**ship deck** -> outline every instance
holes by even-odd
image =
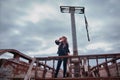
[[[14,56],[11,58],[7,59],[1,58],[0,61],[0,80],[120,80],[120,53],[116,53],[102,54],[95,54],[87,55],[69,56],[63,56],[59,57],[57,56],[41,57],[37,57],[33,58],[26,55],[16,50],[12,49],[1,49],[0,52],[0,56],[6,54],[11,54]],[[58,75],[58,78],[54,78],[55,68],[56,61],[59,59],[63,59],[64,58],[68,58],[69,62],[67,74],[68,74],[66,78],[63,78],[62,72],[63,74],[62,68],[60,71]],[[79,72],[76,73],[76,68],[74,64],[79,64],[79,65],[77,69],[79,69]],[[22,61],[21,58],[22,58],[28,61]],[[95,65],[92,64],[94,63]],[[51,63],[51,67],[50,65]],[[76,75],[77,73],[77,77]]]

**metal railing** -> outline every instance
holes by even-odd
[[[69,62],[69,66],[70,64],[69,68],[68,77],[74,78],[74,64],[77,62],[79,62],[80,68],[79,66],[80,72],[80,78],[85,77],[112,77],[110,76],[114,77],[120,77],[120,53],[115,53],[111,54],[101,54],[87,55],[71,56],[58,56],[42,57],[36,57],[37,62],[43,62],[44,60],[45,65],[47,65],[47,61],[51,61],[53,62],[49,64],[52,64],[53,70],[51,74],[52,74],[52,78],[54,78],[55,68],[55,61],[57,61],[59,59],[68,58]],[[113,70],[110,70],[110,66],[112,66],[114,62],[115,66],[113,68],[115,69],[113,69],[115,73],[114,76],[112,76],[112,74],[113,73],[109,72]],[[47,72],[46,66],[44,66],[43,76],[40,78],[48,78],[46,77],[45,77]],[[104,69],[103,74],[108,74],[105,76],[101,75],[100,73],[101,71],[99,70]],[[36,69],[36,74],[34,74],[37,75],[37,71]],[[105,61],[101,61],[101,59],[103,60]],[[38,77],[36,76],[36,80]],[[37,67],[39,67],[38,64]],[[93,65],[94,64],[96,65]]]
[[[32,58],[22,53],[17,50],[13,49],[0,49],[0,56],[4,55],[5,54],[11,54],[13,55],[7,58],[9,59],[2,58],[1,56],[0,61],[0,79],[4,79],[3,78],[12,80],[15,79],[20,79],[24,80],[23,79],[27,80],[31,78],[31,74],[36,74],[34,73],[36,68],[35,65],[36,67],[36,59],[34,58]],[[49,66],[39,62],[38,64],[42,66],[46,66],[46,68],[52,69],[54,69]],[[32,79],[33,78],[36,76],[32,75]],[[9,70],[6,69],[10,68],[9,69]],[[20,59],[22,58],[23,60]],[[10,76],[11,75],[13,76]]]
[[[24,59],[28,60],[27,66],[25,63],[25,65],[21,64],[21,61],[20,64],[19,63],[19,61],[16,63],[15,62],[10,60],[10,59],[6,60],[10,65],[10,61],[11,61],[11,64],[19,65],[22,67],[22,65],[24,69],[26,65],[26,74],[24,74],[28,77],[26,78],[30,78],[32,76],[30,76],[31,74],[29,73],[34,73],[34,77],[31,78],[34,78],[35,80],[40,79],[49,79],[49,78],[53,79],[54,77],[54,76],[56,65],[55,65],[57,60],[59,59],[68,58],[69,62],[69,71],[67,73],[68,78],[67,76],[68,79],[72,78],[70,79],[75,79],[74,72],[74,65],[76,62],[79,63],[80,75],[79,77],[84,80],[85,77],[85,80],[91,80],[87,78],[91,77],[91,79],[98,80],[95,78],[98,78],[104,80],[107,78],[111,78],[111,80],[115,80],[120,79],[120,53],[104,54],[85,55],[73,56],[58,56],[42,57],[35,57],[36,60],[34,60],[30,57],[16,50],[12,49],[1,49],[0,51],[0,55],[1,55],[8,52],[12,54],[13,54],[13,59],[15,60],[20,60],[20,58],[24,58]],[[15,77],[11,78],[9,79],[15,79]],[[1,59],[1,62],[5,60]],[[53,63],[48,63],[50,61]],[[62,74],[62,69],[61,72],[60,74]],[[61,76],[60,76],[61,78],[63,77]],[[102,58],[102,62],[101,60]],[[27,68],[28,66],[28,70]],[[102,73],[104,74],[101,74]],[[115,79],[112,79],[113,78]]]

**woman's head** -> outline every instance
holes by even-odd
[[[59,40],[63,40],[61,41],[67,43],[67,37],[63,36],[59,38],[61,39]]]

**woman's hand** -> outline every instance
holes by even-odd
[[[68,53],[68,56],[70,56],[70,53]]]

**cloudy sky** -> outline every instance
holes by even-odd
[[[120,0],[0,0],[0,49],[15,49],[20,51],[25,54],[33,57],[34,56],[52,56],[50,55],[56,56],[57,48],[57,47],[54,42],[57,39],[61,36],[64,35],[68,37],[68,39],[70,47],[71,54],[73,54],[72,51],[72,46],[71,27],[70,14],[66,13],[64,13],[64,14],[60,12],[60,6],[84,6],[86,9],[86,14],[89,25],[89,31],[91,40],[89,43],[87,40],[85,27],[83,14],[77,14],[75,15],[76,21],[77,35],[78,47],[79,55],[86,54],[96,54],[111,53],[115,53],[120,52],[120,4],[119,6]]]

